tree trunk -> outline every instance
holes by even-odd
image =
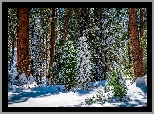
[[[28,78],[29,74],[29,70],[28,72],[29,68],[29,9],[27,8],[20,8],[18,9],[19,11],[19,21],[18,34],[17,32],[18,36],[18,40],[17,55],[17,69],[19,74],[25,73],[25,74]]]
[[[130,15],[129,20],[129,28],[131,40],[132,52],[133,59],[134,71],[135,78],[139,77],[144,75],[144,68],[143,55],[142,51],[143,51],[140,45],[139,38],[138,24],[137,19],[137,12],[135,8],[129,8],[129,17]]]
[[[54,51],[55,37],[55,25],[54,20],[55,12],[55,8],[52,8],[52,13],[51,26],[51,31],[50,44],[50,60],[49,67],[53,67],[54,63],[53,65],[54,61]],[[52,73],[48,73],[50,74],[50,77],[52,77]],[[50,71],[50,68],[49,69]]]

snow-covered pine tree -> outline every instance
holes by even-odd
[[[81,37],[78,39],[77,48],[77,60],[78,62],[77,67],[78,79],[77,77],[78,83],[78,88],[81,89],[90,89],[90,83],[92,78],[91,71],[92,70],[91,66],[92,64],[90,60],[91,57],[90,50],[88,50],[89,46],[87,42],[87,38],[85,37]]]
[[[106,92],[108,92],[107,91],[111,93],[112,92],[114,96],[122,98],[126,96],[127,92],[127,88],[126,83],[124,76],[125,76],[123,72],[124,72],[125,69],[124,69],[127,57],[125,57],[125,52],[127,52],[126,48],[124,48],[127,42],[125,39],[127,32],[127,22],[128,18],[126,14],[123,12],[126,12],[126,9],[117,9],[113,8],[107,11],[112,15],[111,20],[107,20],[110,21],[111,26],[105,30],[106,39],[104,45],[102,42],[102,44],[106,47],[102,49],[104,50],[108,50],[107,58],[110,65],[110,69],[107,73],[107,80],[104,88]],[[110,33],[111,31],[113,34],[112,36]],[[122,18],[126,18],[125,20]],[[116,26],[116,30],[115,28],[114,26]],[[113,51],[108,51],[111,50]],[[119,15],[120,14],[122,15]]]
[[[41,27],[40,23],[40,19],[39,15],[34,15],[34,17],[32,18],[34,18],[32,23],[30,23],[31,30],[30,31],[31,38],[30,41],[30,48],[31,52],[30,50],[31,60],[31,72],[34,77],[35,75],[39,84],[39,81],[41,81],[41,77],[40,77],[42,72],[40,71],[42,70],[41,66],[40,55],[41,51],[41,47],[40,44],[41,46],[40,33]],[[38,9],[32,8],[31,12],[35,14],[37,12],[38,14]]]
[[[76,54],[76,50],[74,48],[73,42],[71,41],[67,41],[63,44],[62,49],[62,54],[61,52],[62,56],[60,58],[60,62],[59,60],[60,64],[59,62],[60,66],[61,66],[58,75],[59,73],[59,82],[63,84],[64,84],[64,89],[66,90],[70,90],[72,88],[77,86],[76,75],[77,77],[76,71],[77,61]],[[57,80],[56,78],[55,80]]]

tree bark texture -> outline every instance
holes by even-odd
[[[139,38],[138,24],[137,19],[137,12],[135,8],[129,8],[129,25],[130,31],[129,29],[131,39],[130,42],[131,40],[132,52],[133,60],[134,72],[135,78],[138,77],[143,76],[144,74],[144,69],[143,54],[143,50],[140,45]]]
[[[52,67],[53,67],[54,63],[53,65],[54,59],[54,51],[55,37],[55,27],[54,18],[55,12],[55,8],[52,8],[52,14],[51,27],[51,31],[50,44],[50,60],[49,67]],[[52,76],[51,72],[50,74],[50,78]],[[49,68],[49,69],[50,69],[51,68]]]
[[[27,8],[20,8],[18,9],[19,13],[19,20],[18,35],[18,40],[17,55],[17,70],[19,74],[25,73],[25,74],[28,78],[29,74],[29,70],[28,72],[29,68],[29,9]]]

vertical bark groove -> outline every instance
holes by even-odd
[[[30,63],[29,58],[29,9],[27,8],[19,8],[19,20],[18,35],[18,41],[17,56],[17,69],[19,74],[25,73],[28,78],[29,74],[29,61]]]
[[[132,53],[132,54],[134,61],[133,59],[134,71],[135,78],[138,77],[143,76],[144,74],[144,68],[143,59],[143,55],[142,51],[143,51],[140,45],[139,38],[138,24],[137,19],[137,12],[135,8],[129,8],[129,17],[130,15],[129,20],[129,27],[130,31],[129,29],[131,39]]]

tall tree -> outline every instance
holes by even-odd
[[[42,67],[41,58],[40,54],[41,55],[41,30],[40,15],[40,10],[37,8],[32,8],[31,11],[31,16],[34,17],[29,19],[31,19],[30,24],[31,27],[30,32],[31,33],[30,36],[30,47],[31,63],[31,74],[34,76],[36,76],[36,79],[39,84],[41,82],[41,78],[43,74]]]
[[[50,60],[49,67],[53,67],[54,63],[53,65],[54,61],[54,51],[55,37],[55,18],[54,20],[55,14],[55,8],[52,8],[52,16],[50,22],[51,20],[51,31],[50,44]],[[50,78],[52,76],[51,72],[50,74]]]
[[[28,72],[29,68],[29,9],[27,8],[20,8],[18,9],[19,13],[18,11],[19,15],[18,13],[19,22],[18,33],[17,32],[18,37],[18,41],[17,56],[17,70],[19,74],[25,73],[25,74],[28,78],[29,74],[29,70]]]
[[[88,51],[89,44],[87,42],[87,38],[85,37],[82,37],[78,38],[77,53],[76,51],[77,55],[77,63],[78,61],[77,65],[77,69],[78,79],[77,77],[78,84],[78,88],[83,89],[90,89],[90,82],[93,77],[92,76],[91,71],[92,67],[91,69],[91,64],[92,64],[90,60],[91,59],[91,55],[89,49]]]
[[[138,25],[137,18],[137,13],[136,8],[128,8],[129,12],[129,28],[131,40],[132,52],[133,60],[134,72],[135,78],[139,77],[144,75],[144,68],[143,55],[142,51],[143,51],[140,44],[139,37]]]
[[[66,90],[70,90],[72,87],[76,87],[77,85],[76,77],[77,79],[76,68],[77,64],[76,51],[74,48],[73,42],[72,41],[68,41],[68,40],[63,44],[62,49],[62,54],[61,52],[62,56],[61,55],[60,60],[59,64],[61,64],[61,66],[59,70],[59,80],[57,79],[55,79],[55,81],[59,81],[60,83],[64,84],[64,86]]]

